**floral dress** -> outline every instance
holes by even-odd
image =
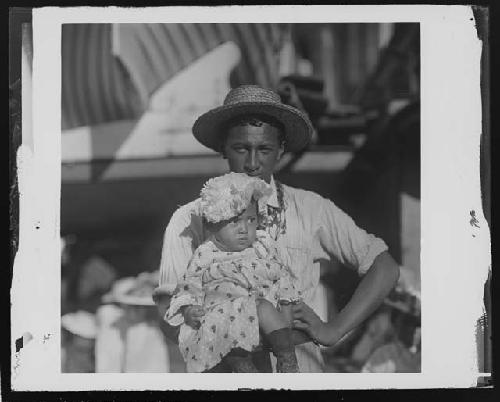
[[[187,366],[187,372],[199,372],[207,370],[215,366],[234,348],[241,348],[251,352],[260,344],[258,318],[256,308],[256,298],[264,298],[277,306],[278,300],[295,301],[301,297],[295,286],[295,279],[289,268],[281,262],[272,241],[261,233],[256,241],[251,247],[239,252],[227,252],[220,249],[215,241],[210,239],[197,248],[177,292],[172,298],[166,318],[170,325],[181,325],[179,336],[179,347]],[[196,330],[185,324],[180,308],[187,305],[202,305],[205,311],[200,328]]]

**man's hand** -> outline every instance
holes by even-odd
[[[205,315],[205,311],[202,306],[196,305],[190,305],[192,306],[187,306],[183,308],[183,314],[185,323],[194,329],[199,329],[201,325],[201,318]]]
[[[338,340],[337,335],[333,329],[321,320],[318,316],[307,304],[301,302],[292,306],[293,314],[293,327],[304,331],[316,342],[325,346],[333,346]]]

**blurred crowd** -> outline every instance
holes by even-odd
[[[132,373],[173,372],[185,372],[185,367],[177,347],[168,337],[152,298],[152,293],[158,282],[158,271],[145,271],[133,276],[119,276],[116,270],[102,258],[94,256],[81,266],[76,285],[64,274],[62,285],[62,372]],[[322,348],[327,372],[420,372],[420,292],[412,287],[413,282],[403,267],[401,277],[395,290],[372,318],[353,331],[335,346]],[[63,271],[72,264],[67,241],[62,241],[62,253]],[[67,291],[74,292],[73,297],[69,299]],[[328,287],[328,276],[324,279]]]

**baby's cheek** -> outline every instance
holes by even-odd
[[[256,240],[257,236],[256,235],[256,230],[254,229],[249,231],[248,240],[249,238],[249,245],[253,244]]]

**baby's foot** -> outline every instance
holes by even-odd
[[[300,372],[299,369],[297,360],[296,355],[294,351],[282,351],[277,354],[276,359],[277,357],[276,371],[279,373],[296,373]]]
[[[250,357],[231,356],[227,356],[225,360],[231,368],[233,372],[238,373],[255,373],[259,372],[253,363]]]

